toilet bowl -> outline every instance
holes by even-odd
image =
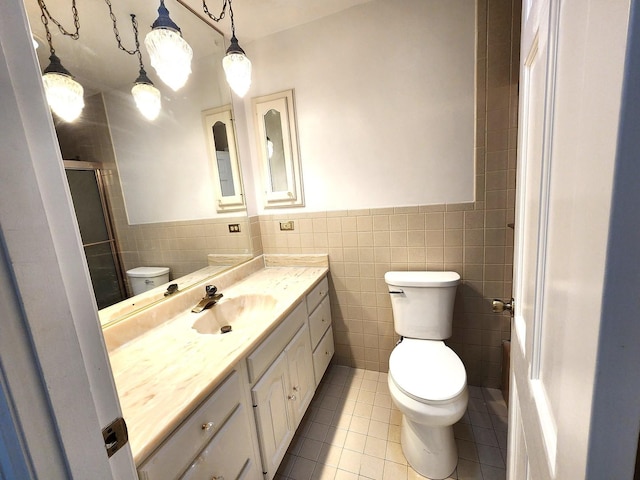
[[[388,383],[391,397],[394,403],[403,415],[401,429],[401,445],[408,462],[416,472],[432,479],[447,478],[455,469],[458,460],[457,449],[454,438],[452,425],[463,417],[468,403],[468,393],[465,368],[458,356],[441,341],[426,340],[405,338],[391,353],[388,378]]]
[[[454,272],[386,272],[385,278],[389,291],[394,319],[394,329],[402,338],[392,352],[389,361],[388,384],[392,400],[402,414],[401,435],[402,450],[408,462],[415,471],[431,479],[445,479],[456,469],[458,457],[452,425],[462,418],[467,408],[468,396],[466,371],[461,360],[442,340],[451,337],[455,292],[461,276]]]

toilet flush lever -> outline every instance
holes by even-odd
[[[494,299],[492,302],[492,311],[495,313],[501,313],[505,311],[508,311],[513,312],[513,306],[514,302],[513,297],[510,301],[506,302],[502,300],[498,299]]]
[[[389,291],[389,294],[404,294],[404,291],[399,289],[400,290],[397,290]]]

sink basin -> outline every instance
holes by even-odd
[[[272,310],[277,305],[277,300],[273,296],[258,294],[249,294],[229,298],[225,297],[209,309],[197,314],[198,318],[194,322],[192,328],[202,334],[222,334],[221,328],[230,326],[232,330],[250,326]]]

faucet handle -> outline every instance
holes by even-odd
[[[217,287],[212,285],[208,285],[205,287],[206,291],[206,296],[208,297],[212,297],[216,294],[217,290]]]

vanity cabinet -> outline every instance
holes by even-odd
[[[139,478],[143,480],[174,479],[190,480],[211,479],[272,480],[309,405],[333,354],[333,337],[328,292],[328,282],[325,276],[250,353],[237,360],[233,370],[216,388],[164,441],[138,468]]]
[[[292,339],[251,390],[263,464],[263,473],[266,479],[271,479],[274,475],[315,392],[315,387],[311,346],[308,326],[304,323]],[[270,338],[264,342],[270,342]]]
[[[253,443],[249,440],[254,435],[243,390],[240,371],[234,370],[222,383],[167,439],[138,469],[140,480],[172,479],[177,478],[191,479],[200,478],[239,478],[257,480],[262,478],[254,456]]]

